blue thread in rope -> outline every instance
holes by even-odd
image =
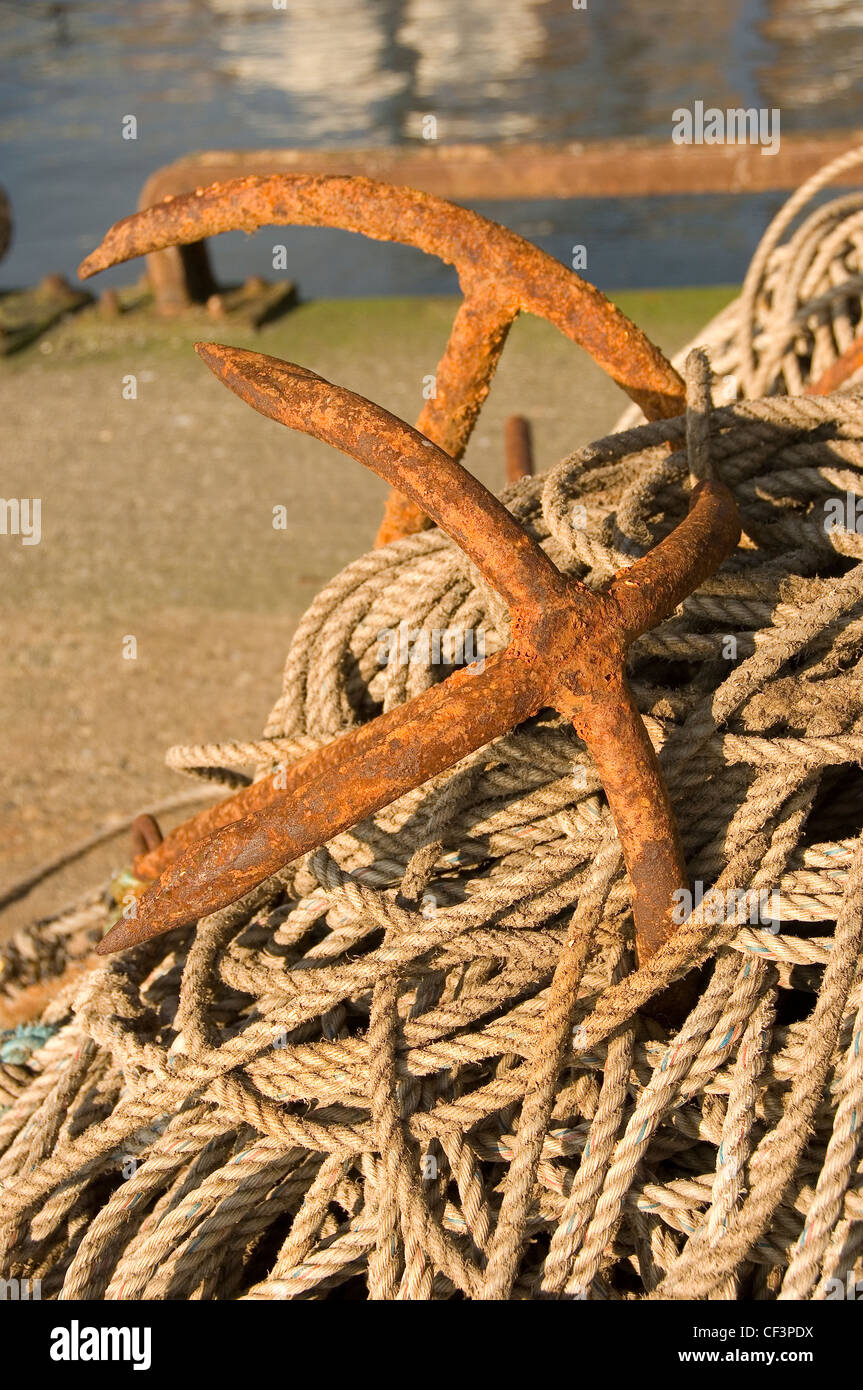
[[[26,1065],[31,1055],[45,1045],[58,1030],[59,1025],[30,1024],[28,1025],[19,1025],[14,1029],[0,1032],[0,1062],[16,1065]]]

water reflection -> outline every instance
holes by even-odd
[[[584,139],[623,135],[668,135],[672,110],[700,98],[715,106],[780,106],[783,131],[861,125],[860,74],[863,69],[863,0],[726,0],[720,5],[696,7],[693,0],[587,0],[587,10],[572,10],[572,0],[288,0],[284,11],[270,0],[0,0],[0,178],[10,190],[22,232],[1,273],[6,284],[30,282],[48,268],[68,271],[109,222],[135,205],[139,189],[151,170],[191,150],[205,148],[390,144],[422,139],[424,116],[434,115],[441,140]],[[121,118],[131,111],[138,119],[139,139],[130,143],[120,139]]]
[[[457,141],[527,138],[543,134],[548,101],[544,95],[532,104],[529,78],[542,70],[548,36],[541,16],[548,7],[544,0],[475,0],[469,5],[441,4],[439,0],[408,0],[398,34],[399,42],[414,54],[412,92],[414,107],[404,135],[417,135],[423,113],[437,113],[439,138]],[[576,35],[579,30],[579,18],[570,11],[570,24]]]
[[[394,39],[394,7],[355,0],[328,0],[327,4],[291,3],[288,12],[263,15],[260,0],[208,0],[208,6],[220,22],[214,31],[219,51],[217,62],[224,75],[250,98],[250,120],[272,140],[279,136],[274,124],[274,97],[287,98],[282,107],[285,120],[290,122],[292,142],[300,144],[355,143],[360,139],[389,144],[394,133],[390,104],[410,87],[411,75]],[[257,109],[256,95],[267,93],[264,109]]]
[[[829,112],[829,121],[838,126],[861,120],[861,72],[863,68],[863,4],[858,0],[773,0],[761,27],[767,44],[768,56],[761,73],[767,104],[794,109],[797,127],[816,128],[824,123],[825,113]]]

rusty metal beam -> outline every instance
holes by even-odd
[[[528,420],[520,415],[513,415],[508,417],[505,423],[505,466],[507,483],[512,483],[534,475],[534,461],[531,426]]]
[[[777,154],[765,157],[755,145],[678,146],[669,141],[631,139],[564,143],[426,144],[387,148],[323,150],[289,149],[203,152],[192,154],[155,171],[143,185],[138,205],[142,211],[168,196],[175,197],[209,184],[253,175],[290,174],[360,175],[394,184],[404,184],[448,199],[474,201],[585,198],[766,191],[795,188],[825,164],[863,139],[863,130],[783,137]],[[159,310],[170,315],[216,292],[204,241],[183,247],[169,247],[147,256],[148,273]]]
[[[739,144],[682,146],[666,140],[634,138],[586,142],[463,144],[427,143],[385,148],[210,151],[191,154],[155,171],[143,186],[138,207],[146,208],[166,196],[193,191],[198,186],[252,175],[309,174],[360,175],[395,184],[406,184],[448,199],[503,200],[590,198],[710,192],[747,192],[793,189],[832,159],[863,141],[863,129],[810,135],[783,135],[778,153],[764,157],[758,145]],[[855,183],[860,179],[846,174],[843,179]]]

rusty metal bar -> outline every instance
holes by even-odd
[[[484,294],[474,293],[460,305],[443,355],[435,371],[435,393],[425,404],[416,425],[418,430],[436,443],[453,458],[460,460],[489,389],[491,380],[503,350],[510,327],[520,308],[513,294],[497,294],[490,285]]]
[[[485,399],[518,307],[512,296],[502,296],[486,285],[486,294],[473,293],[460,305],[443,355],[435,371],[435,394],[426,402],[415,427],[457,461],[461,459]],[[389,495],[376,544],[382,545],[423,528],[424,511],[396,490]]]
[[[447,199],[508,200],[647,196],[711,192],[743,192],[794,189],[819,168],[863,140],[863,128],[813,134],[783,134],[779,150],[766,158],[757,144],[679,145],[667,140],[633,137],[607,140],[560,142],[426,143],[390,147],[208,151],[189,154],[151,174],[141,190],[139,207],[149,207],[167,194],[178,195],[210,183],[255,175],[288,174],[364,175],[388,183],[409,185]]]
[[[608,697],[590,702],[590,706],[574,724],[594,760],[618,831],[632,890],[634,919],[639,923],[638,956],[641,964],[656,952],[673,930],[674,892],[688,883],[679,833],[654,749],[622,674],[608,690]],[[627,760],[622,759],[620,749],[627,748]]]
[[[149,890],[136,902],[136,911],[120,919],[98,948],[102,953],[122,948],[192,921],[240,897],[277,870],[457,763],[465,756],[529,718],[543,704],[543,691],[525,663],[503,654],[489,660],[481,672],[474,667],[459,670],[442,683],[364,727],[362,738],[347,734],[334,745],[339,754],[320,769],[311,762],[295,794],[279,793],[262,811],[230,823],[189,848],[163,872],[156,892]]]
[[[513,415],[508,417],[505,423],[505,461],[507,482],[512,483],[534,475],[534,463],[531,430],[529,421],[521,415]]]
[[[758,146],[742,144],[677,146],[669,140],[630,139],[571,143],[416,144],[390,148],[321,150],[297,149],[199,152],[156,170],[142,187],[138,205],[142,209],[205,185],[254,175],[295,174],[365,175],[386,182],[411,186],[456,201],[593,198],[764,191],[796,188],[822,166],[863,140],[863,130],[810,135],[784,135],[777,153],[766,159]],[[148,255],[148,272],[160,310],[171,314],[215,292],[204,242],[184,248],[171,247]]]
[[[863,369],[863,336],[852,343],[840,357],[836,359],[817,380],[806,388],[805,394],[814,395],[826,395],[841,388],[855,372]]]
[[[631,567],[618,573],[610,583],[608,593],[619,604],[627,640],[632,640],[669,616],[682,600],[710,575],[735,547],[740,533],[740,523],[733,497],[726,485],[713,481],[702,481],[691,490],[688,515],[667,537]]]
[[[130,828],[133,854],[136,858],[156,850],[163,843],[163,836],[158,823],[153,816],[145,812],[134,819]]]

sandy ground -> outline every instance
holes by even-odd
[[[168,325],[141,311],[108,325],[92,310],[52,332],[47,341],[0,365],[0,495],[42,498],[42,539],[32,547],[0,534],[0,730],[0,890],[111,818],[193,790],[193,783],[163,767],[164,750],[171,744],[256,735],[278,693],[283,658],[297,620],[321,585],[372,543],[386,489],[355,462],[255,415],[214,380],[190,349],[195,338],[220,339],[294,360],[412,420],[421,409],[423,376],[433,372],[455,310],[455,300],[387,300],[310,303],[257,334],[201,316]],[[545,323],[527,318],[516,323],[465,463],[495,490],[503,484],[503,422],[515,410],[531,418],[539,470],[611,427],[625,400],[586,356]],[[621,294],[618,302],[670,354],[731,297],[731,290]],[[119,837],[10,906],[0,916],[0,935],[63,905],[128,860],[127,839]],[[287,531],[272,528],[273,506],[287,507]],[[137,399],[123,399],[124,377],[136,376]],[[130,637],[136,638],[137,657],[124,660]]]

